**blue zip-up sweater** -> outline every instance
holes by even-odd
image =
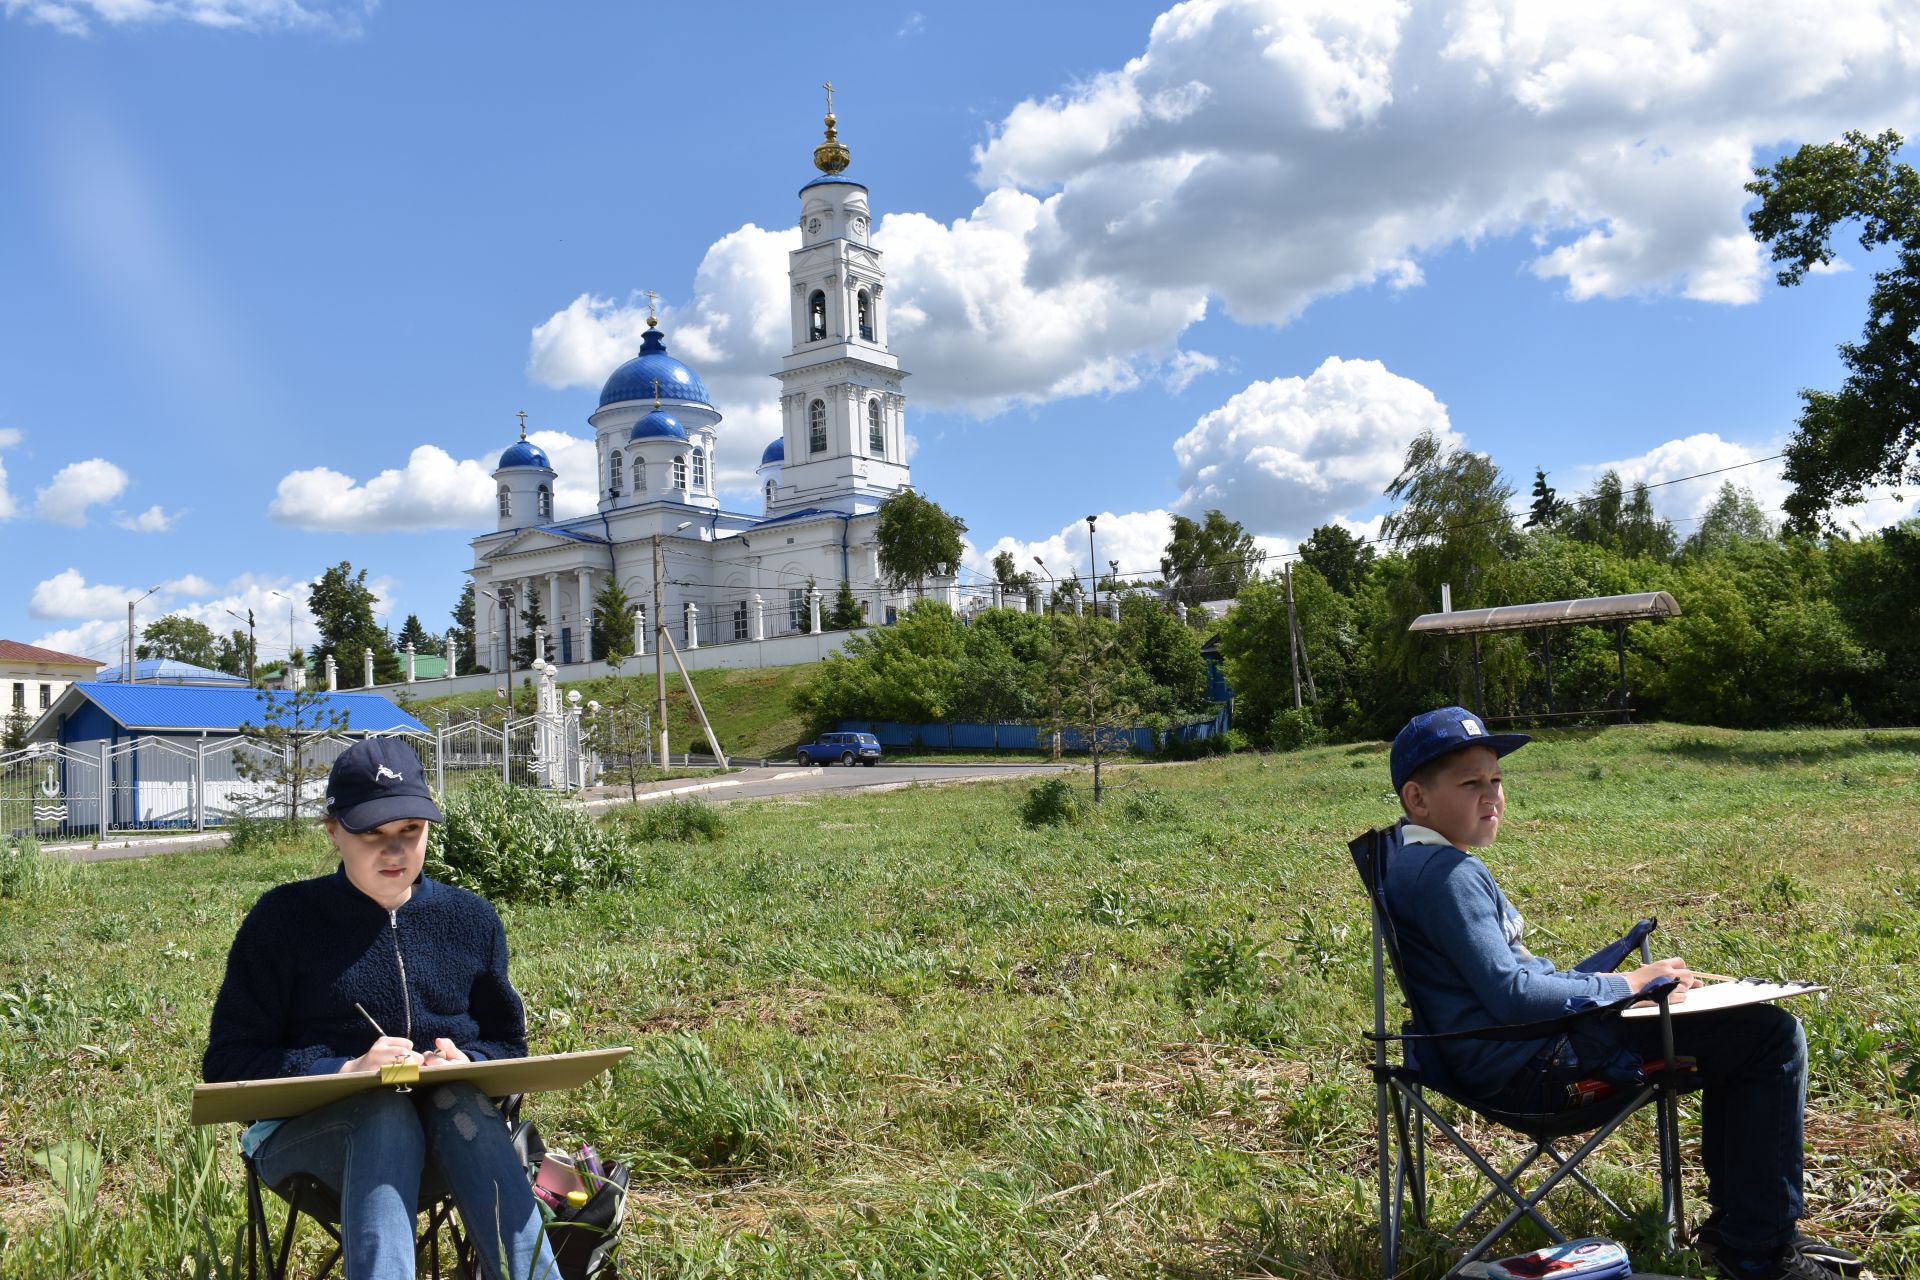
[[[1385,894],[1398,940],[1417,1031],[1428,1033],[1522,1024],[1625,998],[1632,990],[1624,975],[1563,972],[1522,945],[1525,921],[1504,896],[1484,863],[1424,828],[1402,824],[1400,846],[1388,856]],[[1443,1075],[1470,1094],[1490,1097],[1548,1043],[1547,1039],[1511,1043],[1462,1039],[1421,1046],[1419,1053],[1436,1052]]]
[[[407,902],[391,913],[353,886],[342,868],[327,876],[281,885],[264,894],[242,922],[229,954],[225,978],[214,1006],[202,1068],[205,1081],[218,1082],[330,1073],[367,1050],[376,1034],[353,1005],[359,1001],[388,1034],[408,1037],[422,1053],[444,1035],[475,1060],[526,1056],[524,1011],[510,980],[504,928],[490,903],[468,891],[419,877]]]

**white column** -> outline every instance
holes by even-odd
[[[592,649],[593,612],[590,568],[582,567],[578,572],[579,607],[578,612],[581,636],[576,649],[575,661],[592,661]]]
[[[533,636],[533,661],[536,666],[545,661],[546,627],[539,627],[534,629]]]
[[[809,620],[811,633],[818,635],[822,630],[821,601],[821,593],[815,588],[808,591]]]
[[[416,651],[413,642],[409,641],[404,651],[405,669],[405,681],[410,684],[416,682]]]
[[[328,692],[336,692],[338,687],[337,678],[337,666],[334,655],[328,654],[325,661],[325,673]]]
[[[1184,603],[1176,602],[1175,611],[1177,619],[1184,625],[1188,622],[1189,612],[1188,608]]]
[[[372,648],[368,647],[363,649],[363,688],[371,688],[374,683],[374,656]]]
[[[446,640],[445,650],[446,668],[445,678],[452,679],[457,671],[457,659],[460,647],[450,634]]]
[[[648,652],[647,641],[648,629],[645,605],[636,606],[633,621],[633,650],[635,655],[643,656]]]
[[[1117,624],[1120,620],[1120,602],[1117,596],[1110,595],[1108,598],[1108,611],[1110,619]]]
[[[756,594],[751,599],[751,610],[752,614],[751,629],[751,638],[756,642],[765,640],[766,636],[765,611],[765,603],[763,598]]]
[[[685,647],[689,650],[697,649],[699,645],[698,620],[699,610],[697,603],[689,602],[684,605],[685,615]]]

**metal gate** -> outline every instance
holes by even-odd
[[[54,744],[39,744],[22,750],[0,755],[0,839],[32,838],[44,841],[89,837],[100,833],[102,813],[107,802],[103,784],[102,758]]]
[[[156,737],[143,737],[112,744],[106,750],[109,828],[117,830],[188,829],[197,827],[199,770],[197,749]]]

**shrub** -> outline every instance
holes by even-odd
[[[765,1167],[795,1127],[793,1109],[775,1077],[763,1070],[759,1080],[743,1088],[732,1082],[715,1063],[705,1042],[696,1035],[682,1034],[662,1039],[636,1064],[640,1078],[638,1096],[645,1098],[650,1112],[637,1123],[647,1142],[674,1162],[698,1168],[739,1172]]]
[[[1269,730],[1270,743],[1276,750],[1289,751],[1317,744],[1325,740],[1325,732],[1318,723],[1312,710],[1307,708],[1289,709],[1274,714]]]
[[[73,864],[60,855],[46,853],[33,837],[27,836],[12,845],[0,845],[0,898],[33,899],[52,896],[69,886],[73,876]]]
[[[716,806],[696,798],[681,796],[631,810],[623,818],[623,825],[629,834],[642,840],[690,843],[700,840],[715,841],[725,833],[725,820]]]
[[[499,901],[544,901],[618,884],[628,878],[632,861],[618,841],[588,814],[532,789],[510,787],[489,776],[445,798],[442,805],[446,823],[432,827],[426,861],[429,874]]]
[[[1076,823],[1081,820],[1083,813],[1081,801],[1065,778],[1053,777],[1043,780],[1029,789],[1020,811],[1021,820],[1026,826],[1034,828],[1047,825],[1064,825]]]
[[[283,818],[235,815],[224,824],[229,836],[227,846],[228,852],[245,856],[277,852],[323,851],[327,844],[322,828],[312,823],[290,823]]]
[[[1179,805],[1162,793],[1147,790],[1128,793],[1121,806],[1122,816],[1130,823],[1149,824],[1176,821],[1184,815]]]
[[[1258,992],[1263,984],[1262,968],[1264,956],[1259,946],[1247,933],[1214,926],[1196,935],[1184,952],[1181,971],[1176,980],[1176,995],[1191,1008],[1209,997],[1220,995],[1246,996]]]

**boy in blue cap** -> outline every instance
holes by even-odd
[[[1399,938],[1410,996],[1434,1032],[1528,1023],[1623,999],[1662,979],[1674,979],[1673,1004],[1702,981],[1677,957],[1652,962],[1627,974],[1563,972],[1523,946],[1524,919],[1508,901],[1475,851],[1493,845],[1506,808],[1500,759],[1531,740],[1523,733],[1490,733],[1479,717],[1458,706],[1416,715],[1394,739],[1390,763],[1392,780],[1405,814],[1386,874],[1385,897]],[[1673,1020],[1675,1051],[1696,1061],[1704,1089],[1702,1155],[1712,1213],[1695,1233],[1695,1247],[1730,1280],[1830,1280],[1859,1271],[1859,1259],[1801,1236],[1806,1044],[1797,1019],[1774,1004],[1753,1004]],[[1565,1035],[1515,1043],[1464,1039],[1432,1042],[1442,1070],[1467,1094],[1502,1110],[1539,1113],[1580,1105],[1567,1087],[1621,1060],[1646,1061],[1662,1056],[1656,1020],[1593,1019]]]

